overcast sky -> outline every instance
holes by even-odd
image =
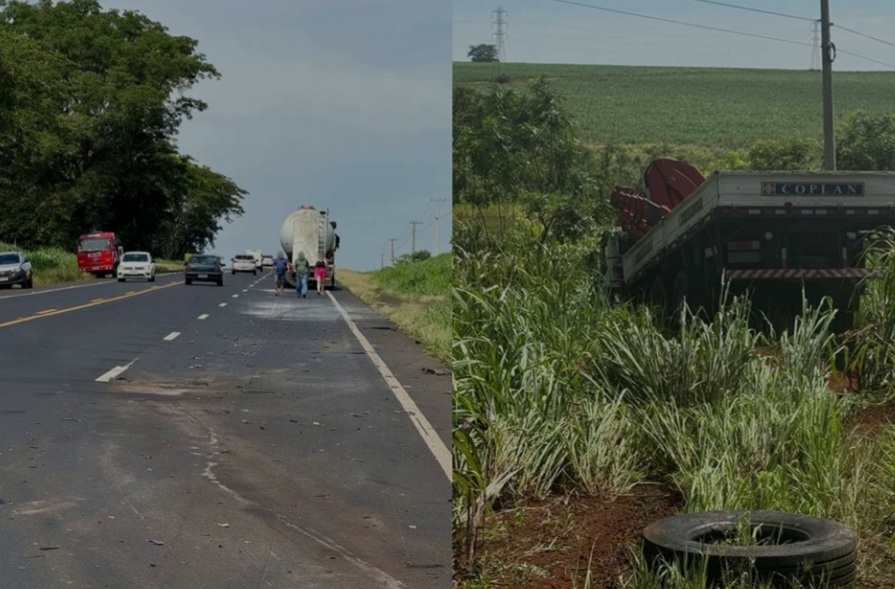
[[[245,215],[222,229],[213,252],[229,257],[255,247],[273,255],[279,247],[279,228],[287,213],[305,203],[329,210],[341,239],[336,265],[361,270],[379,269],[383,257],[389,262],[393,237],[396,256],[412,251],[412,221],[416,221],[416,249],[436,250],[435,206],[440,206],[440,252],[449,249],[451,170],[450,110],[451,98],[451,4],[448,0],[136,0],[101,0],[103,8],[134,9],[165,25],[171,33],[198,39],[198,49],[222,74],[221,80],[202,81],[190,94],[208,101],[209,109],[183,124],[178,140],[181,152],[225,175],[250,192],[244,201]]]
[[[812,66],[814,23],[820,16],[820,0],[726,0],[719,2],[699,0],[503,0],[454,0],[453,60],[466,61],[470,45],[495,42],[495,11],[499,5],[505,9],[505,62],[633,65],[659,65],[807,69]],[[838,51],[833,70],[872,70],[895,71],[895,2],[888,0],[829,0],[832,28],[831,38]],[[774,38],[759,38],[645,18],[652,17]],[[598,9],[593,7],[640,14],[636,16]],[[748,7],[751,11],[733,8],[729,5]],[[775,12],[780,14],[766,14],[755,10]]]

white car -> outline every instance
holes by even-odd
[[[250,272],[257,275],[256,261],[253,255],[249,254],[237,254],[231,261],[231,274],[235,275],[238,272]]]
[[[23,288],[32,288],[33,284],[32,269],[31,264],[22,252],[14,251],[0,252],[0,289],[17,283]]]
[[[155,281],[156,266],[149,252],[135,251],[133,252],[125,252],[117,269],[117,278],[118,282],[123,282],[128,278],[144,278],[151,282]]]

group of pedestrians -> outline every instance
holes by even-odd
[[[294,262],[288,262],[283,251],[279,251],[274,261],[273,272],[275,276],[275,295],[283,294],[285,285],[287,272],[294,273],[296,277],[296,290],[298,298],[306,298],[308,287],[308,276],[311,269],[310,264],[304,253],[299,251]],[[324,261],[318,261],[313,268],[317,289],[317,295],[322,296],[326,275],[326,265]]]

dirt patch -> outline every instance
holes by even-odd
[[[585,578],[590,569],[592,588],[616,588],[619,576],[628,570],[628,549],[637,545],[643,528],[650,523],[681,511],[682,501],[679,495],[669,490],[653,486],[640,486],[629,495],[612,499],[593,497],[555,498],[495,513],[488,520],[479,556],[482,576],[494,587],[512,587],[516,589],[568,589],[585,586]],[[455,535],[454,543],[456,587],[472,586],[461,581],[463,547],[461,539]]]
[[[846,427],[850,431],[861,434],[870,435],[877,435],[884,427],[893,427],[895,424],[895,402],[890,402],[886,404],[870,406],[859,411],[848,423]]]

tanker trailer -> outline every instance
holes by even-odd
[[[280,234],[281,247],[289,260],[294,263],[299,252],[303,252],[311,268],[308,279],[309,285],[315,283],[313,268],[318,261],[325,261],[327,272],[326,278],[331,288],[335,285],[334,253],[339,247],[339,236],[335,233],[336,223],[329,220],[328,211],[322,211],[308,205],[302,205],[286,217],[281,227]],[[295,287],[295,273],[287,273],[287,281],[291,287]]]

